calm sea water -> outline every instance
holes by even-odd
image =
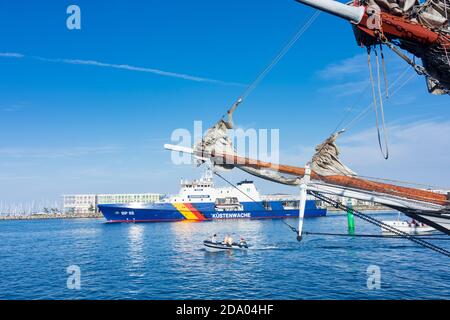
[[[224,221],[197,223],[106,224],[103,220],[80,219],[76,220],[8,221],[0,222],[0,298],[5,299],[416,299],[450,299],[449,258],[420,247],[405,240],[307,236],[302,243],[298,243],[293,232],[279,220],[257,221]],[[215,232],[224,235],[231,232],[236,239],[240,234],[246,237],[252,246],[247,252],[209,253],[202,248],[202,241]],[[331,216],[323,218],[306,219],[305,231],[346,232],[346,216]],[[66,267],[77,264],[81,271],[81,290],[68,290]],[[381,271],[381,289],[369,290],[367,286],[367,267],[377,265]],[[359,233],[380,233],[377,228],[357,220],[356,227]],[[449,249],[450,241],[440,241],[441,245]],[[295,224],[295,219],[288,222]]]

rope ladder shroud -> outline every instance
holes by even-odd
[[[400,237],[404,238],[413,242],[421,246],[437,252],[450,258],[450,251],[447,250],[415,236],[411,235],[396,228],[386,224],[368,215],[354,209],[350,208],[319,193],[314,191],[309,192],[316,198],[343,210],[352,210],[353,214],[357,217],[367,222],[377,226],[386,230]]]
[[[401,238],[409,240],[423,247],[427,248],[450,258],[450,252],[425,240],[404,232],[382,222],[368,215],[354,209],[348,207],[317,192],[309,191],[308,193],[321,200],[343,210],[352,210],[352,213],[357,217],[369,223],[373,224],[390,232],[395,234],[397,236],[380,236],[384,238]],[[231,186],[246,196],[253,202],[257,203],[257,201],[250,196],[224,177],[215,171],[214,174],[222,179]],[[297,234],[297,239],[301,236],[296,228],[287,223],[282,218],[282,222],[290,228],[293,232]],[[379,237],[376,235],[360,235],[360,237]],[[310,232],[302,232],[302,235],[315,234]],[[332,235],[337,236],[336,234],[323,233],[318,235]],[[441,239],[435,238],[435,240],[443,240]],[[262,204],[261,207],[265,210]],[[359,235],[353,235],[357,237]]]

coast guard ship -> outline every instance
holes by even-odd
[[[104,216],[108,222],[164,222],[188,220],[193,221],[205,221],[217,219],[266,219],[298,217],[299,213],[298,205],[299,201],[291,196],[274,195],[270,196],[261,196],[252,181],[243,181],[237,184],[237,188],[231,187],[215,188],[212,177],[212,173],[209,169],[200,179],[191,182],[182,180],[179,194],[165,198],[158,202],[153,203],[105,204],[98,205],[99,210]],[[326,215],[326,209],[317,208],[315,200],[307,200],[305,212],[305,217],[317,217]]]

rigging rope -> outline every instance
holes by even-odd
[[[265,211],[266,211],[266,208],[259,202],[254,199],[246,193],[240,189],[235,185],[217,172],[213,171],[213,173],[219,177],[227,183],[232,187],[234,188],[251,200],[253,202],[259,204],[261,208]],[[298,230],[294,227],[289,224],[282,219],[281,218],[282,223],[283,223],[286,225],[294,232],[298,235]]]
[[[393,43],[389,42],[386,38],[381,38],[382,43],[387,45],[391,50],[408,63],[408,66],[404,70],[397,78],[393,83],[388,86],[390,92],[394,86],[404,75],[409,70],[409,66],[413,67],[414,71],[419,75],[424,75],[429,76],[425,69],[421,66],[417,65],[416,63],[395,47]],[[371,104],[359,114],[355,117],[349,122],[347,124],[343,129],[347,131],[356,123],[360,120],[371,110],[372,104]],[[413,76],[411,76],[393,92],[389,95],[392,96],[397,92],[413,78]],[[443,90],[447,93],[450,94],[450,90]],[[342,119],[340,123],[337,127],[338,128],[343,121]],[[444,49],[447,53],[445,46],[444,45]],[[335,128],[335,133],[337,130]]]
[[[369,112],[372,108],[373,103],[369,104],[364,110],[351,120],[344,128],[347,131],[351,128]],[[403,82],[396,90],[391,93],[391,97],[407,84],[410,80],[414,78],[415,74],[413,74]],[[409,70],[409,67],[406,67],[404,70],[392,84],[391,84],[390,88],[392,91],[392,88]]]
[[[322,11],[316,10],[314,14],[308,19],[306,23],[301,26],[300,28],[291,39],[265,68],[259,74],[255,79],[242,93],[238,98],[231,108],[227,112],[228,115],[232,115],[240,103],[252,93],[256,88],[259,84],[267,75],[273,68],[287,53],[314,22]]]
[[[450,67],[450,60],[447,50],[445,46],[443,46],[446,56],[447,60],[447,62],[449,65]]]
[[[381,144],[380,130],[379,130],[377,109],[376,106],[377,105],[373,82],[372,70],[370,62],[370,54],[368,53],[369,72],[371,80],[361,92],[355,102],[338,124],[335,128],[331,135],[348,131],[349,127],[358,120],[360,120],[371,108],[373,104],[376,114],[378,137],[379,146],[384,158],[387,159],[388,155],[388,151],[387,134],[384,135],[385,141],[386,157]],[[372,86],[373,97],[375,101],[371,104],[361,113],[350,121],[347,125],[338,131],[338,129],[355,107],[364,94],[366,90],[371,84]],[[382,58],[384,75],[385,87],[385,99],[390,98],[388,93],[391,87],[393,87],[404,75],[409,69],[409,67],[405,68],[404,70],[389,87],[388,82],[386,75],[386,68],[384,62],[384,56],[381,52]],[[382,111],[383,129],[384,133],[386,133],[384,113],[384,108],[382,103],[383,99],[381,92],[380,78],[378,57],[377,55],[378,79],[378,92]],[[395,91],[392,93],[394,94],[404,86],[412,77],[404,83]],[[338,169],[343,175],[348,176],[348,174]],[[320,149],[318,152],[322,151]]]
[[[394,179],[381,178],[363,175],[358,175],[358,177],[367,179],[375,181],[380,181],[393,183],[397,184],[401,184],[415,186],[431,189],[444,190],[448,189],[448,187],[432,185],[407,181],[402,180]]]
[[[409,58],[402,52],[391,42],[385,37],[380,37],[379,39],[382,43],[386,45],[395,53],[406,62],[411,66],[412,66],[418,75],[423,76],[432,80],[438,85],[440,90],[445,93],[450,95],[450,90],[441,85],[439,81],[429,74],[426,68],[415,63],[415,61]],[[446,50],[445,45],[442,45],[445,51],[446,53]]]
[[[342,124],[348,116],[353,110],[359,102],[365,92],[369,87],[370,86],[370,82],[369,82],[355,101],[355,104],[348,110],[346,114],[336,127],[332,134],[336,133]],[[351,126],[361,119],[362,119],[365,114],[371,109],[372,105],[373,104],[371,104],[359,114],[355,117],[345,126],[341,129],[338,131],[343,131],[341,130],[348,131],[351,127]],[[395,81],[393,83],[389,85],[389,91],[391,91],[395,84],[406,74],[409,69],[408,65],[403,71],[403,72],[399,74]],[[406,83],[404,83],[394,92],[393,92],[391,96],[395,94],[399,89],[403,87]],[[412,79],[412,77],[406,81],[407,82]]]
[[[448,257],[450,257],[450,252],[447,250],[424,240],[416,237],[404,232],[399,230],[376,219],[368,215],[361,212],[348,207],[338,202],[319,193],[314,191],[310,191],[310,194],[314,195],[318,199],[330,204],[345,211],[352,210],[353,214],[357,217],[365,221],[375,225],[388,231],[396,235],[404,238],[424,247],[439,253]]]
[[[332,233],[314,232],[310,232],[306,231],[302,234],[307,235],[329,236],[354,237],[367,238],[378,238],[399,239],[404,239],[404,237],[403,236],[393,235],[388,235],[366,234],[359,234],[337,233]],[[428,235],[414,235],[414,237],[422,239],[431,240],[449,241],[450,237],[445,238],[436,236]]]
[[[382,62],[383,73],[385,86],[385,91],[386,99],[389,98],[389,85],[387,75],[387,71],[384,54],[382,45],[381,44],[379,45]]]
[[[344,122],[357,106],[359,103],[359,102],[366,92],[370,85],[370,83],[366,83],[368,84],[366,85],[358,96],[354,103],[352,104],[350,108],[348,108],[344,116],[336,126],[334,130],[332,131],[330,135],[333,134],[334,134],[341,130],[339,129]]]
[[[379,61],[378,54],[376,48],[374,48],[375,56],[376,60],[377,74],[377,78],[378,100],[375,92],[375,86],[372,67],[371,60],[371,50],[368,46],[367,52],[368,60],[369,74],[372,92],[373,101],[373,105],[375,113],[376,125],[379,148],[383,156],[387,160],[389,157],[389,152],[388,148],[387,135],[385,127],[384,111],[383,104],[383,98],[381,92],[381,82]],[[384,150],[382,144],[381,137],[378,108],[380,109],[381,120],[382,124],[384,140]],[[379,106],[377,105],[379,100]]]
[[[252,202],[259,203],[259,202],[254,199],[246,193],[240,189],[235,185],[224,177],[215,171],[213,171],[214,174],[222,179],[231,186],[250,199]],[[262,204],[259,204],[265,211],[266,209]]]

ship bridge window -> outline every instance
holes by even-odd
[[[325,204],[320,200],[315,200],[315,203],[316,207],[320,208],[324,208],[325,206]]]
[[[282,201],[282,205],[284,209],[297,209],[299,208],[299,204],[298,201]]]
[[[266,211],[271,211],[272,209],[272,208],[271,204],[267,201],[263,201],[262,204]]]
[[[218,211],[240,211],[244,210],[242,205],[236,197],[228,197],[226,198],[217,198],[215,202],[215,209]]]
[[[235,197],[229,197],[225,198],[217,198],[216,200],[216,204],[235,204],[239,203],[238,199]]]

